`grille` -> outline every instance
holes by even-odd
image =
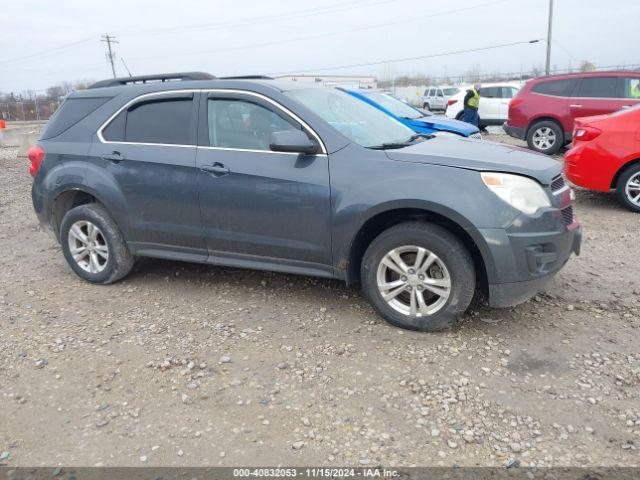
[[[557,191],[561,189],[566,185],[563,177],[561,176],[557,176],[559,177],[554,178],[550,186],[553,192]]]
[[[565,225],[570,225],[574,221],[573,206],[571,205],[561,210],[563,211],[561,211],[563,221]]]

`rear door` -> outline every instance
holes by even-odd
[[[625,104],[623,97],[624,78],[615,76],[589,76],[581,79],[569,103],[569,108],[572,121],[577,118],[611,113],[621,109]]]
[[[186,259],[205,260],[206,252],[199,212],[196,184],[196,145],[197,108],[193,92],[160,92],[139,97],[128,104],[98,131],[98,141],[93,143],[90,152],[92,163],[101,169],[105,182],[114,181],[125,198],[124,210],[118,217],[128,219],[128,240],[136,250],[143,250],[150,255],[166,250],[185,255]]]
[[[479,112],[480,118],[483,120],[495,120],[499,118],[499,113],[500,109],[499,106],[501,91],[500,87],[482,87],[479,92],[481,97],[480,101]]]
[[[446,103],[444,95],[442,88],[437,88],[436,91],[434,103],[436,109],[441,110],[445,108]]]
[[[509,109],[509,104],[512,98],[517,94],[518,90],[517,88],[509,86],[501,86],[500,90],[497,111],[497,119],[506,121],[508,119]]]
[[[288,129],[304,130],[312,139],[319,140],[287,110],[263,96],[249,92],[202,92],[200,107],[199,145],[197,155],[200,207],[207,246],[211,257],[219,264],[244,262],[247,266],[268,265],[272,270],[285,263],[292,267],[331,272],[330,188],[329,183],[328,156],[324,154],[310,155],[271,151],[269,145],[271,133]]]

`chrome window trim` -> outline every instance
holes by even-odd
[[[163,146],[185,148],[200,148],[216,150],[238,151],[264,153],[294,155],[299,155],[299,153],[293,152],[278,152],[270,150],[259,150],[235,148],[217,147],[180,144],[147,143],[143,142],[110,141],[103,138],[103,131],[113,119],[115,119],[121,112],[142,99],[182,93],[227,93],[253,96],[261,99],[283,112],[298,122],[308,134],[312,135],[320,145],[321,152],[315,155],[327,155],[326,147],[318,134],[303,120],[297,115],[276,101],[262,94],[246,90],[234,89],[183,89],[181,90],[171,90],[142,94],[132,99],[121,107],[104,122],[100,126],[97,131],[97,136],[100,142],[104,144],[143,145],[148,146]]]

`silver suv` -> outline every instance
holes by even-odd
[[[460,92],[461,88],[450,86],[433,86],[426,89],[423,96],[423,108],[430,110],[440,110],[444,111],[446,108],[448,100],[454,95]]]

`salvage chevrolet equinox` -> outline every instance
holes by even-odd
[[[349,284],[359,282],[372,307],[392,325],[431,332],[450,326],[465,312],[477,291],[493,307],[513,306],[530,298],[564,265],[572,252],[579,253],[581,233],[572,209],[572,191],[564,182],[558,161],[520,149],[487,142],[417,134],[379,110],[339,90],[256,77],[218,79],[202,72],[105,80],[70,95],[49,122],[37,145],[30,150],[33,203],[40,222],[51,227],[72,270],[83,279],[99,285],[114,282],[129,274],[136,257],[152,257],[342,279]]]

